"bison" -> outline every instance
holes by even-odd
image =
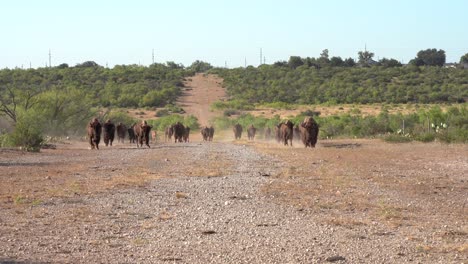
[[[190,127],[186,126],[188,127],[185,127],[185,129],[183,137],[184,142],[191,142],[189,141],[190,131]]]
[[[292,146],[293,133],[293,129],[294,125],[290,120],[285,121],[287,122],[282,123],[279,129],[281,133],[281,139],[284,144],[284,145],[288,145],[288,141],[289,141],[289,145]]]
[[[250,126],[249,126],[247,130],[248,138],[250,140],[254,140],[256,132],[256,128],[252,125]]]
[[[135,132],[134,133],[134,128],[136,125],[137,124],[133,124],[133,125],[129,127],[127,131],[128,131],[129,137],[129,142],[131,143],[135,143],[136,139]]]
[[[314,148],[317,142],[318,135],[319,131],[319,127],[315,120],[311,117],[306,117],[299,127],[301,131],[301,137],[302,141],[306,148],[309,147]]]
[[[238,139],[241,139],[243,129],[241,125],[239,124],[235,124],[237,125],[234,125],[233,130],[236,141]]]
[[[214,130],[213,126],[210,126],[208,129],[208,140],[211,141],[213,140],[214,134]]]
[[[105,146],[112,146],[113,140],[114,140],[116,127],[115,128],[114,122],[113,124],[109,118],[104,124],[103,126],[104,134],[104,140]]]
[[[183,126],[180,122],[178,122],[172,126],[173,128],[173,132],[175,143],[179,142],[183,142],[185,133],[186,133],[185,130],[184,124]]]
[[[127,127],[123,124],[120,121],[116,127],[116,129],[118,140],[118,142],[124,143],[124,141],[127,131]]]
[[[137,124],[133,126],[134,131],[136,139],[137,147],[143,146],[143,143],[150,148],[149,141],[150,133],[152,126],[148,125],[146,121],[143,121],[139,124]]]
[[[209,128],[205,126],[206,127],[202,127],[200,131],[200,132],[202,136],[203,141],[208,141],[209,139]]]
[[[87,131],[89,142],[92,150],[93,149],[99,149],[99,145],[102,129],[102,127],[100,123],[97,118],[94,118],[87,126]]]
[[[211,125],[210,127],[204,126],[200,131],[204,142],[205,141],[212,141],[213,139],[214,133],[214,129]]]

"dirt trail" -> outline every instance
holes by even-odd
[[[214,75],[199,73],[188,79],[185,83],[186,88],[177,102],[186,112],[186,115],[193,115],[197,117],[201,126],[209,125],[210,119],[220,114],[220,112],[214,112],[210,111],[211,104],[226,97],[226,93],[221,84],[222,83],[222,79]]]

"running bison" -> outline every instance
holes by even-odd
[[[105,146],[112,146],[112,144],[114,140],[116,127],[115,128],[114,122],[113,124],[109,118],[104,124],[103,126],[104,134],[104,140]]]
[[[212,126],[208,127],[206,126],[202,128],[201,131],[200,130],[203,140],[204,141],[212,141],[213,139],[214,132],[214,128]]]
[[[124,141],[127,131],[127,127],[123,124],[120,121],[116,127],[116,129],[118,140],[118,142],[124,143]]]
[[[150,148],[149,141],[150,133],[152,126],[148,125],[146,121],[142,121],[142,122],[133,126],[134,131],[136,139],[137,147],[143,146],[143,143]]]
[[[214,136],[214,130],[213,126],[210,126],[208,129],[208,141],[212,141]]]
[[[301,137],[302,141],[306,148],[309,147],[314,148],[317,142],[318,135],[319,131],[319,127],[315,120],[311,117],[306,117],[302,123],[300,124],[299,128],[301,131]]]
[[[247,130],[248,138],[250,140],[254,140],[256,132],[256,128],[252,125],[250,126],[249,126]]]
[[[292,146],[293,133],[293,129],[294,125],[290,120],[287,120],[287,121],[281,124],[279,129],[281,134],[281,139],[284,144],[284,145],[288,145],[288,141],[289,141],[289,145]]]
[[[87,131],[89,142],[92,150],[93,149],[99,149],[99,145],[102,129],[102,127],[100,123],[97,118],[94,118],[87,126]]]
[[[134,127],[137,125],[135,124],[134,124],[127,129],[129,136],[129,142],[131,143],[135,143],[136,139],[135,133],[134,131]]]
[[[233,130],[236,141],[238,139],[241,139],[243,129],[241,125],[239,124],[235,124],[237,125],[234,125]]]
[[[185,129],[183,137],[184,142],[191,142],[189,141],[190,131],[190,127],[186,126],[188,127],[185,127]]]
[[[202,127],[200,131],[200,132],[202,136],[203,141],[208,141],[209,135],[209,128],[205,126],[206,127]]]
[[[178,122],[172,126],[173,128],[174,141],[175,143],[179,142],[183,142],[185,134],[185,129],[184,125],[183,125],[179,122]]]

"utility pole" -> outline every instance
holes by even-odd
[[[152,50],[152,64],[154,64],[154,47]]]
[[[31,61],[29,64],[29,69],[33,68],[32,67]]]
[[[49,48],[49,69],[51,66],[51,51]]]
[[[266,64],[266,57],[264,55],[263,60],[263,64]]]
[[[248,67],[247,66],[247,61],[245,56],[244,64],[244,68]]]
[[[227,61],[225,61],[225,68],[227,68]]]

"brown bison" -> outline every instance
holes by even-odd
[[[104,124],[103,126],[104,134],[104,140],[105,146],[112,146],[113,140],[114,140],[116,127],[115,128],[114,122],[113,124],[109,118]]]
[[[205,126],[206,127],[202,127],[200,131],[200,132],[202,136],[203,141],[208,141],[209,139],[209,128]]]
[[[178,122],[172,126],[173,128],[173,132],[175,143],[179,142],[183,142],[185,134],[185,129],[184,125],[183,125],[179,122]]]
[[[134,127],[137,125],[135,124],[134,124],[127,129],[129,137],[129,142],[131,143],[135,143],[136,139],[135,133],[134,131]]]
[[[186,126],[188,127],[185,127],[185,129],[183,137],[184,142],[191,142],[189,141],[190,131],[190,127]]]
[[[142,122],[133,126],[133,129],[135,134],[137,147],[143,146],[143,142],[146,146],[150,147],[149,145],[149,141],[150,133],[152,126],[148,125],[146,121],[142,121]]]
[[[211,141],[213,140],[214,134],[214,130],[213,126],[209,126],[211,127],[208,127],[208,140]]]
[[[118,140],[118,142],[124,143],[124,141],[127,131],[127,127],[123,124],[120,121],[116,127],[116,129]]]
[[[293,129],[294,125],[290,120],[285,121],[287,122],[282,123],[279,129],[280,129],[281,133],[281,139],[284,144],[284,145],[288,145],[288,141],[289,141],[289,145],[292,146],[293,133]]]
[[[309,147],[314,148],[317,142],[318,135],[319,131],[319,127],[315,120],[311,117],[306,117],[299,127],[301,131],[301,137],[302,141],[306,148]]]
[[[243,129],[241,125],[239,124],[235,124],[237,125],[234,125],[233,130],[236,141],[238,139],[241,139]]]
[[[208,127],[206,126],[201,129],[201,133],[202,135],[203,141],[211,141],[213,140],[214,132],[214,128],[212,126]]]
[[[89,142],[92,150],[93,149],[99,149],[99,145],[102,129],[102,127],[100,123],[97,118],[94,118],[87,126],[87,131]]]
[[[171,141],[174,131],[173,125],[169,126],[165,129],[165,141],[168,142],[166,141]]]
[[[264,139],[266,140],[270,140],[271,136],[271,128],[269,127],[267,127],[264,132]]]
[[[247,130],[248,138],[250,140],[254,140],[256,132],[257,129],[252,125],[250,126],[249,126]]]

